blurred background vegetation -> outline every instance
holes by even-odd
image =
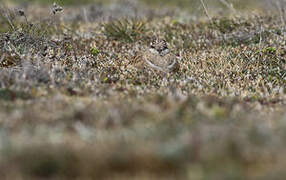
[[[231,5],[236,9],[246,9],[250,7],[257,6],[261,6],[259,7],[265,6],[265,3],[272,4],[276,2],[275,0],[250,0],[252,1],[246,0],[204,0],[205,4],[210,7],[214,6],[219,7],[225,7]],[[159,7],[166,6],[171,7],[169,6],[177,7],[185,9],[190,9],[194,10],[201,6],[201,1],[199,0],[137,0],[138,2],[142,2],[151,6]],[[23,4],[28,3],[53,4],[51,3],[55,2],[61,5],[75,5],[93,3],[102,3],[119,2],[117,3],[124,2],[133,2],[135,1],[125,0],[54,0],[3,0],[6,1],[10,1]]]

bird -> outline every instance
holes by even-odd
[[[144,65],[144,67],[146,67],[151,68],[159,71],[167,73],[173,71],[178,68],[178,66],[177,57],[172,53],[171,53],[169,48],[168,47],[166,40],[159,38],[156,37],[151,39],[153,40],[150,42],[149,47],[146,47],[141,55],[142,62],[140,63]]]

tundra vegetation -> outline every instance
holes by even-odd
[[[0,179],[178,179],[283,179],[286,175],[285,167],[286,131],[286,18],[284,1],[210,0],[180,0],[176,1],[146,0],[129,1],[125,0],[89,0],[75,1],[65,0],[57,1],[53,4],[49,1],[36,1],[2,0],[0,8]],[[164,73],[148,68],[136,68],[137,56],[146,48],[153,36],[163,38],[168,42],[170,50],[178,57],[179,69],[169,73]]]

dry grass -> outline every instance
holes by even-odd
[[[285,150],[286,63],[285,34],[282,11],[279,13],[229,17],[223,16],[212,17],[210,12],[210,20],[195,18],[187,11],[183,14],[169,7],[157,13],[153,8],[125,1],[117,4],[84,6],[84,11],[64,7],[64,11],[53,14],[48,8],[43,8],[42,13],[51,14],[48,18],[40,20],[30,14],[31,9],[38,10],[35,6],[23,10],[24,16],[2,8],[0,20],[0,173],[1,179],[240,179],[280,179],[286,175],[283,169],[286,163],[285,159],[281,157]],[[147,67],[139,69],[136,65],[137,57],[148,44],[153,35],[166,39],[172,52],[179,57],[180,68],[176,72],[162,73]],[[211,11],[208,2],[206,11]],[[113,11],[112,17],[106,16]]]

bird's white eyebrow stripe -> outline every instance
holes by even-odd
[[[149,49],[152,53],[159,54],[158,51],[154,50],[156,49],[151,48]]]

